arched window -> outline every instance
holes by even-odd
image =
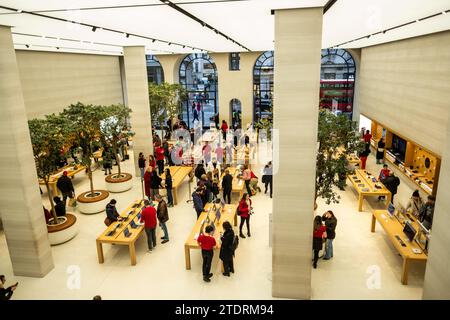
[[[254,114],[253,118],[255,122],[263,118],[272,118],[273,92],[274,66],[274,51],[266,51],[258,57],[255,63],[253,71],[254,102]]]
[[[218,92],[217,85],[217,71],[215,63],[207,53],[201,54],[191,54],[186,56],[180,64],[179,75],[180,84],[184,85],[188,94],[188,99],[184,104],[182,113],[182,117],[189,127],[193,127],[194,121],[201,121],[204,128],[209,128],[211,121],[217,113],[217,96]]]
[[[156,57],[152,55],[146,55],[147,74],[148,78],[148,82],[153,82],[157,84],[161,84],[164,80],[164,74],[163,69],[160,63]]]
[[[242,108],[241,101],[238,99],[232,99],[230,102],[230,111],[231,115],[230,119],[232,119],[231,123],[231,127],[234,128],[241,128],[242,126]]]
[[[321,70],[320,93],[320,108],[327,108],[335,112],[348,114],[351,117],[353,109],[353,104],[355,77],[355,63],[353,58],[350,53],[343,49],[324,49],[321,53]]]

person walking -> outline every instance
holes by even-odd
[[[161,181],[162,183],[162,179],[159,177],[157,172],[156,169],[153,169],[151,179],[150,190],[150,194],[152,201],[154,201],[156,195],[159,195],[159,189],[162,188]]]
[[[102,152],[102,156],[103,168],[105,172],[104,175],[110,175],[112,172],[113,160],[113,156],[111,150],[110,152],[110,148],[106,149],[106,147]]]
[[[163,199],[161,195],[156,195],[156,201],[158,202],[157,213],[157,218],[159,222],[159,224],[164,233],[164,236],[160,238],[164,241],[160,242],[163,244],[168,242],[169,240],[169,235],[168,230],[166,224],[169,219],[167,204],[166,203]]]
[[[151,202],[151,188],[152,172],[152,168],[148,166],[144,174],[144,186],[145,194]]]
[[[269,186],[270,194],[270,198],[272,198],[272,185],[273,181],[272,174],[272,162],[270,162],[264,167],[263,172],[262,182],[263,182],[265,187],[265,191],[264,194],[267,194],[268,188]]]
[[[326,236],[325,251],[324,260],[328,260],[332,258],[333,258],[333,241],[335,238],[335,231],[337,224],[337,220],[334,214],[331,210],[327,210],[322,217],[322,221],[324,221],[326,229],[326,233],[327,237]]]
[[[148,248],[148,252],[152,252],[152,251],[156,246],[156,232],[157,218],[157,214],[155,208],[151,206],[149,200],[144,200],[144,207],[142,211],[141,216],[140,223],[144,223],[144,227],[147,237]]]
[[[382,164],[383,162],[384,157],[384,153],[385,145],[384,138],[381,138],[379,141],[377,146],[376,161],[377,164]]]
[[[230,174],[229,170],[227,169],[226,168],[224,177],[222,179],[222,183],[223,199],[226,203],[230,204],[231,203],[232,183],[233,178]]]
[[[210,272],[211,268],[211,265],[214,253],[214,248],[216,247],[216,243],[215,239],[212,235],[214,230],[212,226],[208,225],[205,229],[205,234],[201,233],[197,239],[197,241],[200,245],[202,252],[203,264],[202,268],[203,274],[203,280],[206,282],[211,282],[210,278],[214,275]]]
[[[361,169],[364,170],[366,169],[366,164],[369,153],[367,150],[363,150],[363,151],[359,153],[359,157],[361,161]]]
[[[243,175],[242,179],[244,180],[248,195],[251,197],[252,193],[250,186],[251,174],[251,172],[247,165],[244,165]]]
[[[232,226],[227,220],[222,224],[224,232],[221,238],[221,245],[219,257],[222,260],[224,269],[223,275],[230,277],[230,272],[234,274],[234,266],[233,261],[234,251],[233,244],[235,236]]]
[[[165,152],[163,147],[161,146],[163,145],[159,145],[155,148],[156,160],[157,165],[158,169],[158,174],[161,175],[164,171],[164,166]]]
[[[314,220],[313,229],[313,249],[314,253],[313,264],[314,269],[318,268],[317,267],[317,263],[319,258],[319,251],[322,250],[323,246],[323,239],[327,237],[326,228],[322,223],[322,218],[318,215],[317,215]]]
[[[106,215],[108,220],[109,218],[109,224],[110,224],[116,221],[122,221],[122,218],[117,211],[116,205],[117,201],[115,199],[111,199],[109,203],[106,206]]]
[[[407,212],[409,210],[416,218],[419,217],[420,211],[420,210],[424,204],[424,203],[421,197],[420,198],[419,190],[415,190],[413,193],[411,198],[410,199],[406,208]]]
[[[168,167],[165,171],[165,185],[168,201],[168,205],[169,207],[173,207],[174,206],[173,202],[173,198],[172,189],[173,185],[171,173],[169,168]]]
[[[225,140],[226,142],[226,136],[228,129],[228,125],[226,121],[224,120],[222,120],[221,130],[222,132],[224,142]]]
[[[57,180],[57,187],[60,191],[62,193],[64,206],[66,206],[66,202],[67,198],[71,198],[70,199],[74,198],[74,189],[73,184],[71,180],[68,176],[68,172],[67,171],[63,171],[63,175]]]
[[[244,223],[246,223],[247,229],[247,236],[251,238],[250,227],[250,218],[252,207],[251,208],[252,202],[247,193],[244,193],[242,198],[239,203],[238,211],[238,215],[241,217],[240,228],[239,226],[240,235],[238,235],[242,238],[246,238],[243,233],[242,230]]]
[[[145,179],[144,178],[146,164],[146,160],[143,153],[141,152],[139,153],[138,164],[140,171],[141,180]]]
[[[194,208],[195,209],[197,216],[197,220],[203,211],[203,207],[204,207],[202,198],[201,197],[203,190],[202,188],[198,188],[193,192],[192,197]]]
[[[193,122],[197,121],[201,121],[199,119],[199,113],[197,109],[198,108],[194,109],[193,114]]]

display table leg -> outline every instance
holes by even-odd
[[[386,207],[387,208],[388,208],[390,203],[391,203],[392,195],[390,192],[387,196]]]
[[[178,188],[174,188],[172,189],[173,197],[174,205],[178,204],[177,189]]]
[[[237,224],[237,214],[235,214],[234,217],[234,225],[236,228]]]
[[[98,260],[100,264],[104,263],[104,257],[102,243],[100,241],[96,241],[97,248]]]
[[[409,259],[405,257],[403,259],[403,267],[401,283],[404,285],[407,285],[408,283],[408,279],[409,263]]]
[[[191,268],[190,250],[191,249],[187,246],[185,246],[185,258],[186,270],[190,270]]]
[[[362,211],[363,203],[363,197],[360,193],[358,201],[358,211],[360,212]]]
[[[131,265],[136,265],[136,258],[135,243],[133,242],[129,244],[130,257],[131,261]]]
[[[51,188],[52,188],[53,197],[54,196],[59,196],[58,191],[58,189],[56,183],[53,183]]]
[[[372,214],[372,219],[371,228],[371,232],[375,232],[376,222],[376,218],[374,214]]]

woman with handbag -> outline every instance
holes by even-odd
[[[327,236],[326,229],[327,228],[323,225],[321,216],[317,215],[314,220],[313,235],[313,247],[314,255],[313,266],[316,270],[319,256],[319,251],[322,250],[323,246],[323,241]]]
[[[250,230],[250,214],[251,216],[253,210],[251,206],[252,202],[247,193],[244,193],[242,198],[239,203],[238,211],[238,215],[241,217],[240,228],[239,226],[240,236],[242,238],[246,238],[243,233],[242,230],[244,223],[246,223],[247,229],[247,233],[248,237],[251,237]]]

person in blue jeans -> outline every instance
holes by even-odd
[[[172,189],[173,185],[171,173],[169,168],[168,167],[165,171],[165,186],[167,194],[168,207],[173,207],[173,200]]]
[[[162,241],[162,244],[167,243],[169,240],[169,235],[168,230],[166,224],[169,219],[168,211],[166,202],[163,200],[162,196],[158,194],[158,195],[155,196],[156,201],[158,202],[157,213],[157,218],[159,222],[159,224],[164,233],[164,237],[161,237]]]
[[[329,210],[323,214],[322,220],[326,223],[325,224],[327,236],[325,247],[325,254],[323,259],[326,260],[333,258],[333,241],[335,238],[335,231],[337,224],[337,220],[334,214],[331,210]]]

